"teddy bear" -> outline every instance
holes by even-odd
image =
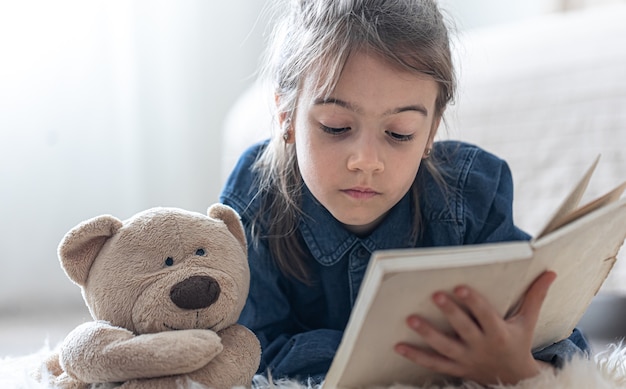
[[[82,222],[67,233],[60,243],[58,252],[61,265],[68,277],[81,288],[83,298],[94,320],[83,323],[70,332],[46,364],[49,383],[62,388],[86,388],[107,385],[127,389],[143,388],[160,389],[184,387],[197,384],[218,389],[250,385],[260,362],[260,344],[255,335],[237,322],[248,294],[250,275],[247,259],[246,237],[238,214],[231,208],[219,202],[210,206],[206,215],[181,209],[160,207],[145,210],[124,221],[109,215],[104,215]]]

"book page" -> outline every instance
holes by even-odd
[[[547,269],[557,272],[557,278],[551,286],[542,307],[535,332],[533,347],[545,346],[568,336],[581,318],[616,261],[616,257],[626,237],[626,199],[622,199],[594,212],[581,217],[550,234],[534,242],[535,254],[529,274],[532,279]]]
[[[577,208],[579,203],[583,196],[588,186],[589,182],[598,163],[600,156],[598,156],[594,161],[574,188],[541,231],[537,236],[537,239],[553,231],[557,228],[556,226],[562,225],[562,219]]]
[[[551,232],[558,229],[567,224],[587,214],[618,200],[622,195],[626,189],[626,181],[619,186],[604,195],[565,215],[552,223],[550,230],[543,233],[543,235],[549,234]]]

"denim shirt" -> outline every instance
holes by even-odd
[[[504,161],[475,146],[459,142],[447,141],[434,143],[433,153],[441,168],[448,187],[444,192],[427,170],[420,168],[418,175],[423,185],[420,197],[423,231],[417,244],[411,242],[410,232],[415,212],[408,193],[400,200],[370,235],[361,238],[346,230],[314,197],[304,186],[301,206],[305,217],[300,218],[298,234],[308,251],[307,263],[311,280],[308,285],[283,275],[274,262],[264,239],[254,245],[250,232],[251,221],[261,209],[261,201],[257,195],[256,176],[251,166],[267,142],[263,142],[252,147],[243,154],[222,191],[219,201],[234,208],[240,215],[247,233],[251,276],[250,292],[239,322],[254,331],[263,347],[259,374],[270,373],[274,379],[283,377],[322,380],[336,352],[353,306],[371,254],[376,250],[398,248],[461,245],[503,241],[528,240],[530,236],[515,226],[512,217],[513,184],[510,170]],[[534,353],[535,358],[560,366],[575,353],[589,350],[583,335],[575,329],[571,337]]]

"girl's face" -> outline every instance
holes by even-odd
[[[353,53],[346,63],[337,85],[328,98],[318,96],[314,80],[305,81],[302,95],[298,101],[297,112],[292,129],[295,134],[295,145],[299,166],[303,180],[316,199],[339,221],[351,232],[362,235],[369,233],[398,201],[406,194],[413,182],[426,149],[431,147],[433,137],[439,122],[434,113],[438,87],[436,82],[429,76],[399,70],[377,57],[361,53]]]

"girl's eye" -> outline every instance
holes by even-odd
[[[169,267],[169,266],[173,266],[174,262],[173,258],[171,257],[167,257],[165,261],[165,265]]]
[[[386,131],[387,135],[389,136],[395,141],[403,142],[412,140],[415,136],[412,134],[403,134],[395,133],[390,131]]]
[[[203,248],[199,248],[199,250],[198,248],[195,254],[199,256],[204,256],[205,254],[205,250]]]
[[[320,125],[321,129],[326,133],[333,135],[340,135],[350,130],[350,127],[336,128]]]

